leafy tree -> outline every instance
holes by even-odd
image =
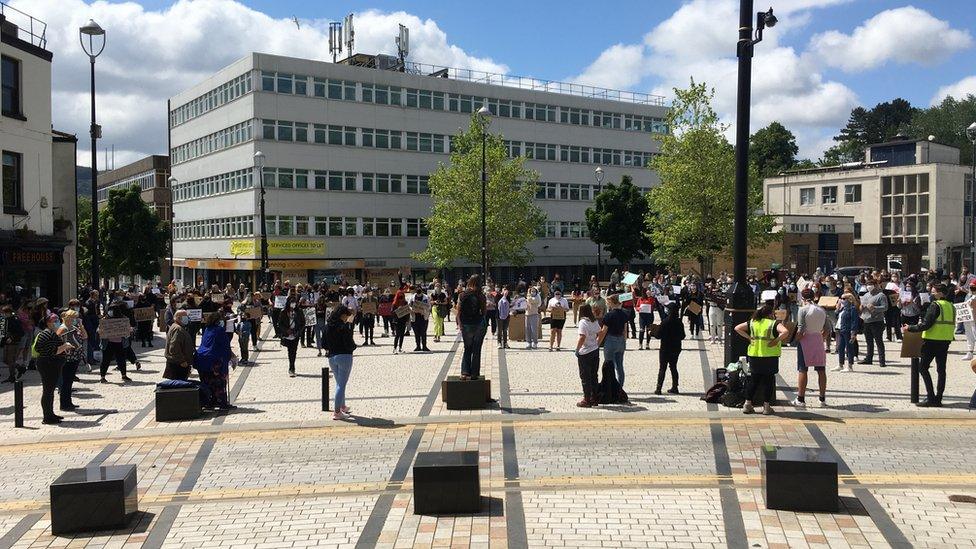
[[[920,109],[915,113],[910,126],[911,135],[920,138],[924,138],[934,134],[936,141],[960,148],[961,162],[968,165],[972,164],[973,146],[966,136],[965,129],[976,120],[976,95],[970,94],[964,99],[947,97],[939,104],[926,109]]]
[[[821,163],[826,166],[862,160],[864,146],[887,141],[900,132],[907,131],[917,110],[906,100],[897,98],[889,102],[880,103],[870,109],[859,107],[852,110],[848,123],[833,140],[839,143],[826,151]]]
[[[633,185],[631,177],[624,175],[619,186],[612,184],[606,185],[597,196],[593,207],[587,209],[585,213],[587,225],[591,240],[607,249],[612,257],[625,265],[635,258],[642,259],[652,254],[653,244],[645,222],[649,211],[648,202],[639,188]]]
[[[796,162],[796,155],[799,151],[794,134],[778,122],[774,121],[766,127],[759,130],[750,137],[750,158],[762,177],[772,176],[793,167]]]
[[[414,257],[443,269],[458,260],[481,264],[481,186],[482,140],[485,128],[475,114],[466,131],[462,130],[453,138],[450,164],[440,163],[436,171],[431,174],[429,184],[433,204],[430,216],[425,219],[429,232],[427,249]],[[546,218],[545,214],[534,202],[539,174],[524,168],[524,157],[508,159],[502,136],[488,133],[486,137],[487,195],[486,203],[487,251],[489,264],[505,262],[522,267],[534,257],[526,246],[543,230]]]
[[[730,248],[734,233],[734,195],[735,161],[733,148],[724,137],[725,128],[710,104],[715,92],[692,80],[689,89],[675,89],[675,97],[666,122],[673,133],[662,135],[660,153],[652,159],[651,166],[660,176],[661,184],[653,189],[649,195],[650,209],[647,219],[655,246],[655,255],[673,263],[683,259],[697,259],[704,273],[714,254]],[[748,239],[751,246],[762,246],[774,238],[772,217],[758,212],[762,212],[762,183],[757,171],[752,166],[749,179],[749,200]]]
[[[100,275],[107,278],[122,275],[140,275],[145,278],[160,274],[160,258],[168,254],[169,238],[169,226],[140,198],[140,188],[135,185],[127,189],[115,189],[110,191],[108,200],[100,210],[98,231],[100,254]]]
[[[78,225],[77,260],[78,266],[77,270],[78,284],[82,285],[89,281],[91,270],[90,235],[91,225],[91,202],[90,198],[83,196],[79,196],[77,200],[77,219]]]

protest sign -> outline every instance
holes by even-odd
[[[923,293],[919,293],[919,296],[921,304],[929,303],[930,301],[930,294],[926,292],[921,292]]]
[[[629,292],[627,293],[623,293],[618,295],[618,299],[621,303],[633,300],[633,294]]]
[[[155,311],[153,307],[141,307],[133,309],[133,314],[135,322],[150,321],[155,317]]]
[[[663,295],[657,296],[657,300],[662,306],[666,306],[670,304],[671,300],[670,299],[667,295]]]
[[[394,313],[398,318],[402,318],[410,314],[410,306],[405,305],[395,309]]]
[[[566,317],[566,309],[559,307],[554,307],[550,309],[550,317],[555,320],[564,320]]]
[[[968,302],[958,303],[954,304],[956,316],[956,323],[970,322],[974,321],[972,308]]]
[[[775,300],[777,294],[776,290],[764,290],[761,294],[760,300],[763,302]]]
[[[132,300],[125,300],[124,302],[129,309],[133,309],[134,307],[134,301]]]
[[[677,295],[681,293],[681,286],[679,285],[674,285],[673,287],[672,285],[673,294]]]
[[[378,305],[376,301],[368,300],[364,300],[361,305],[361,310],[363,314],[376,314],[378,309]]]
[[[246,310],[247,314],[249,314],[251,319],[260,319],[263,315],[263,308],[259,307],[251,307]]]
[[[304,317],[306,326],[311,326],[316,324],[316,317],[314,308],[309,307],[304,309]]]
[[[839,300],[839,298],[835,296],[823,296],[819,298],[818,303],[820,306],[826,309],[835,309]]]
[[[688,304],[687,310],[691,312],[691,313],[695,315],[699,315],[702,311],[702,306],[696,302],[693,301]]]
[[[202,321],[202,309],[187,309],[187,315],[190,322],[198,322]]]
[[[280,296],[275,296],[274,301],[274,309],[284,309],[287,302],[288,296],[286,295],[278,295]]]
[[[639,306],[639,312],[642,313],[653,313],[654,309],[652,305],[650,304],[644,303]]]
[[[127,337],[131,334],[131,327],[127,318],[102,318],[99,322],[99,336],[103,339],[117,339]]]
[[[637,282],[639,278],[638,274],[631,273],[629,272],[625,272],[622,277],[621,282],[626,285],[631,285]]]
[[[903,302],[910,302],[913,300],[913,296],[911,291],[903,290],[900,293],[900,300]]]
[[[225,329],[226,333],[233,333],[235,330],[236,320],[232,318],[231,319],[227,319],[225,322]]]

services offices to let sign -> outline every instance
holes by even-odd
[[[269,257],[298,256],[324,256],[326,250],[324,240],[294,240],[268,239],[268,253]],[[232,240],[229,245],[231,255],[237,257],[257,257],[260,253],[260,245],[258,240]]]

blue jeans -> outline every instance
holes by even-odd
[[[483,320],[482,322],[470,324],[461,324],[461,331],[463,347],[461,366],[461,373],[475,379],[480,376],[481,362],[481,349],[484,341],[486,330],[486,324]]]
[[[837,342],[836,349],[838,357],[839,365],[843,366],[846,356],[846,359],[849,364],[853,364],[857,349],[856,344],[851,342],[851,331],[837,331]]]
[[[611,361],[614,363],[617,381],[623,389],[625,376],[623,358],[626,347],[626,338],[623,336],[613,336],[607,335],[604,340],[604,362]]]
[[[342,354],[340,355],[334,355],[329,357],[330,368],[332,369],[335,382],[334,407],[334,411],[339,411],[345,404],[345,393],[346,387],[351,371],[353,355],[349,354]]]
[[[326,321],[324,318],[317,320],[314,328],[316,341],[316,345],[318,350],[322,350],[324,347],[324,343],[326,331]]]

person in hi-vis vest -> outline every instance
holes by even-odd
[[[905,323],[902,327],[902,332],[922,332],[922,342],[919,372],[924,382],[927,394],[927,399],[916,404],[920,407],[941,407],[946,380],[946,368],[948,348],[954,338],[955,322],[955,307],[946,297],[947,289],[943,283],[932,287],[933,302],[926,308],[924,316],[917,325],[910,326]],[[936,363],[938,379],[936,388],[934,388],[929,369],[934,358]]]
[[[790,331],[780,322],[775,319],[773,301],[767,301],[753,314],[751,320],[735,326],[735,333],[749,341],[747,353],[750,369],[750,375],[746,388],[746,398],[743,408],[743,413],[750,414],[754,412],[754,404],[763,403],[763,415],[769,415],[773,413],[771,406],[775,393],[775,376],[778,372],[779,359],[783,342],[789,339]]]

